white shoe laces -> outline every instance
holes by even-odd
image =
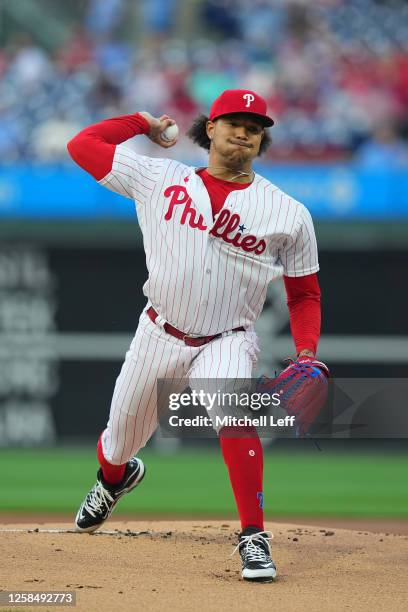
[[[262,531],[246,536],[242,536],[239,542],[232,553],[231,556],[235,554],[236,551],[245,546],[245,557],[247,561],[258,561],[262,562],[267,560],[267,555],[264,548],[260,543],[262,543],[267,546],[268,551],[270,556],[270,547],[269,540],[273,540],[273,534],[269,531]]]
[[[104,504],[109,509],[109,502],[113,502],[114,499],[98,480],[95,486],[90,493],[84,504],[84,509],[94,517],[95,517],[95,513],[102,509]]]

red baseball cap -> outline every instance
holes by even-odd
[[[238,90],[225,90],[213,103],[210,109],[209,119],[213,120],[225,115],[236,113],[246,113],[254,115],[262,120],[264,126],[269,127],[274,124],[273,119],[267,115],[267,105],[265,100],[253,91],[237,89]]]

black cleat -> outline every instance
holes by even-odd
[[[261,582],[272,582],[277,575],[276,567],[270,556],[270,549],[269,540],[273,537],[271,532],[265,531],[260,531],[255,527],[248,527],[239,535],[239,542],[235,550],[239,550],[242,561],[242,577],[246,580]]]
[[[75,530],[79,532],[92,532],[99,528],[103,523],[111,514],[116,504],[121,497],[136,487],[142,480],[145,474],[145,467],[142,461],[135,456],[127,462],[124,477],[120,483],[116,485],[112,485],[104,481],[102,475],[102,470],[99,469],[97,475],[97,481],[86,497],[79,509],[75,521]]]

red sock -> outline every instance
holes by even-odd
[[[263,518],[263,449],[255,427],[223,427],[219,434],[220,443],[223,457],[229,471],[229,475],[234,494],[241,523],[242,530],[249,526],[257,526],[261,531],[264,529]]]
[[[99,463],[101,467],[102,473],[104,480],[110,484],[118,484],[123,478],[125,471],[126,467],[126,463],[119,465],[114,465],[108,462],[105,458],[103,454],[102,443],[102,435],[98,438],[97,451],[97,456]]]

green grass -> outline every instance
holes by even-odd
[[[313,448],[307,451],[291,453],[271,450],[265,454],[265,509],[268,517],[291,516],[386,517],[408,518],[408,456],[403,454],[384,454],[350,453],[327,450],[319,453]],[[219,451],[215,449],[210,452],[182,452],[165,457],[148,450],[140,453],[147,465],[147,476],[139,491],[124,498],[115,514],[132,513],[162,515],[235,517],[234,502],[226,470]],[[0,450],[1,488],[0,511],[28,512],[33,511],[74,513],[79,503],[94,481],[97,465],[93,450],[64,449],[46,450]]]

